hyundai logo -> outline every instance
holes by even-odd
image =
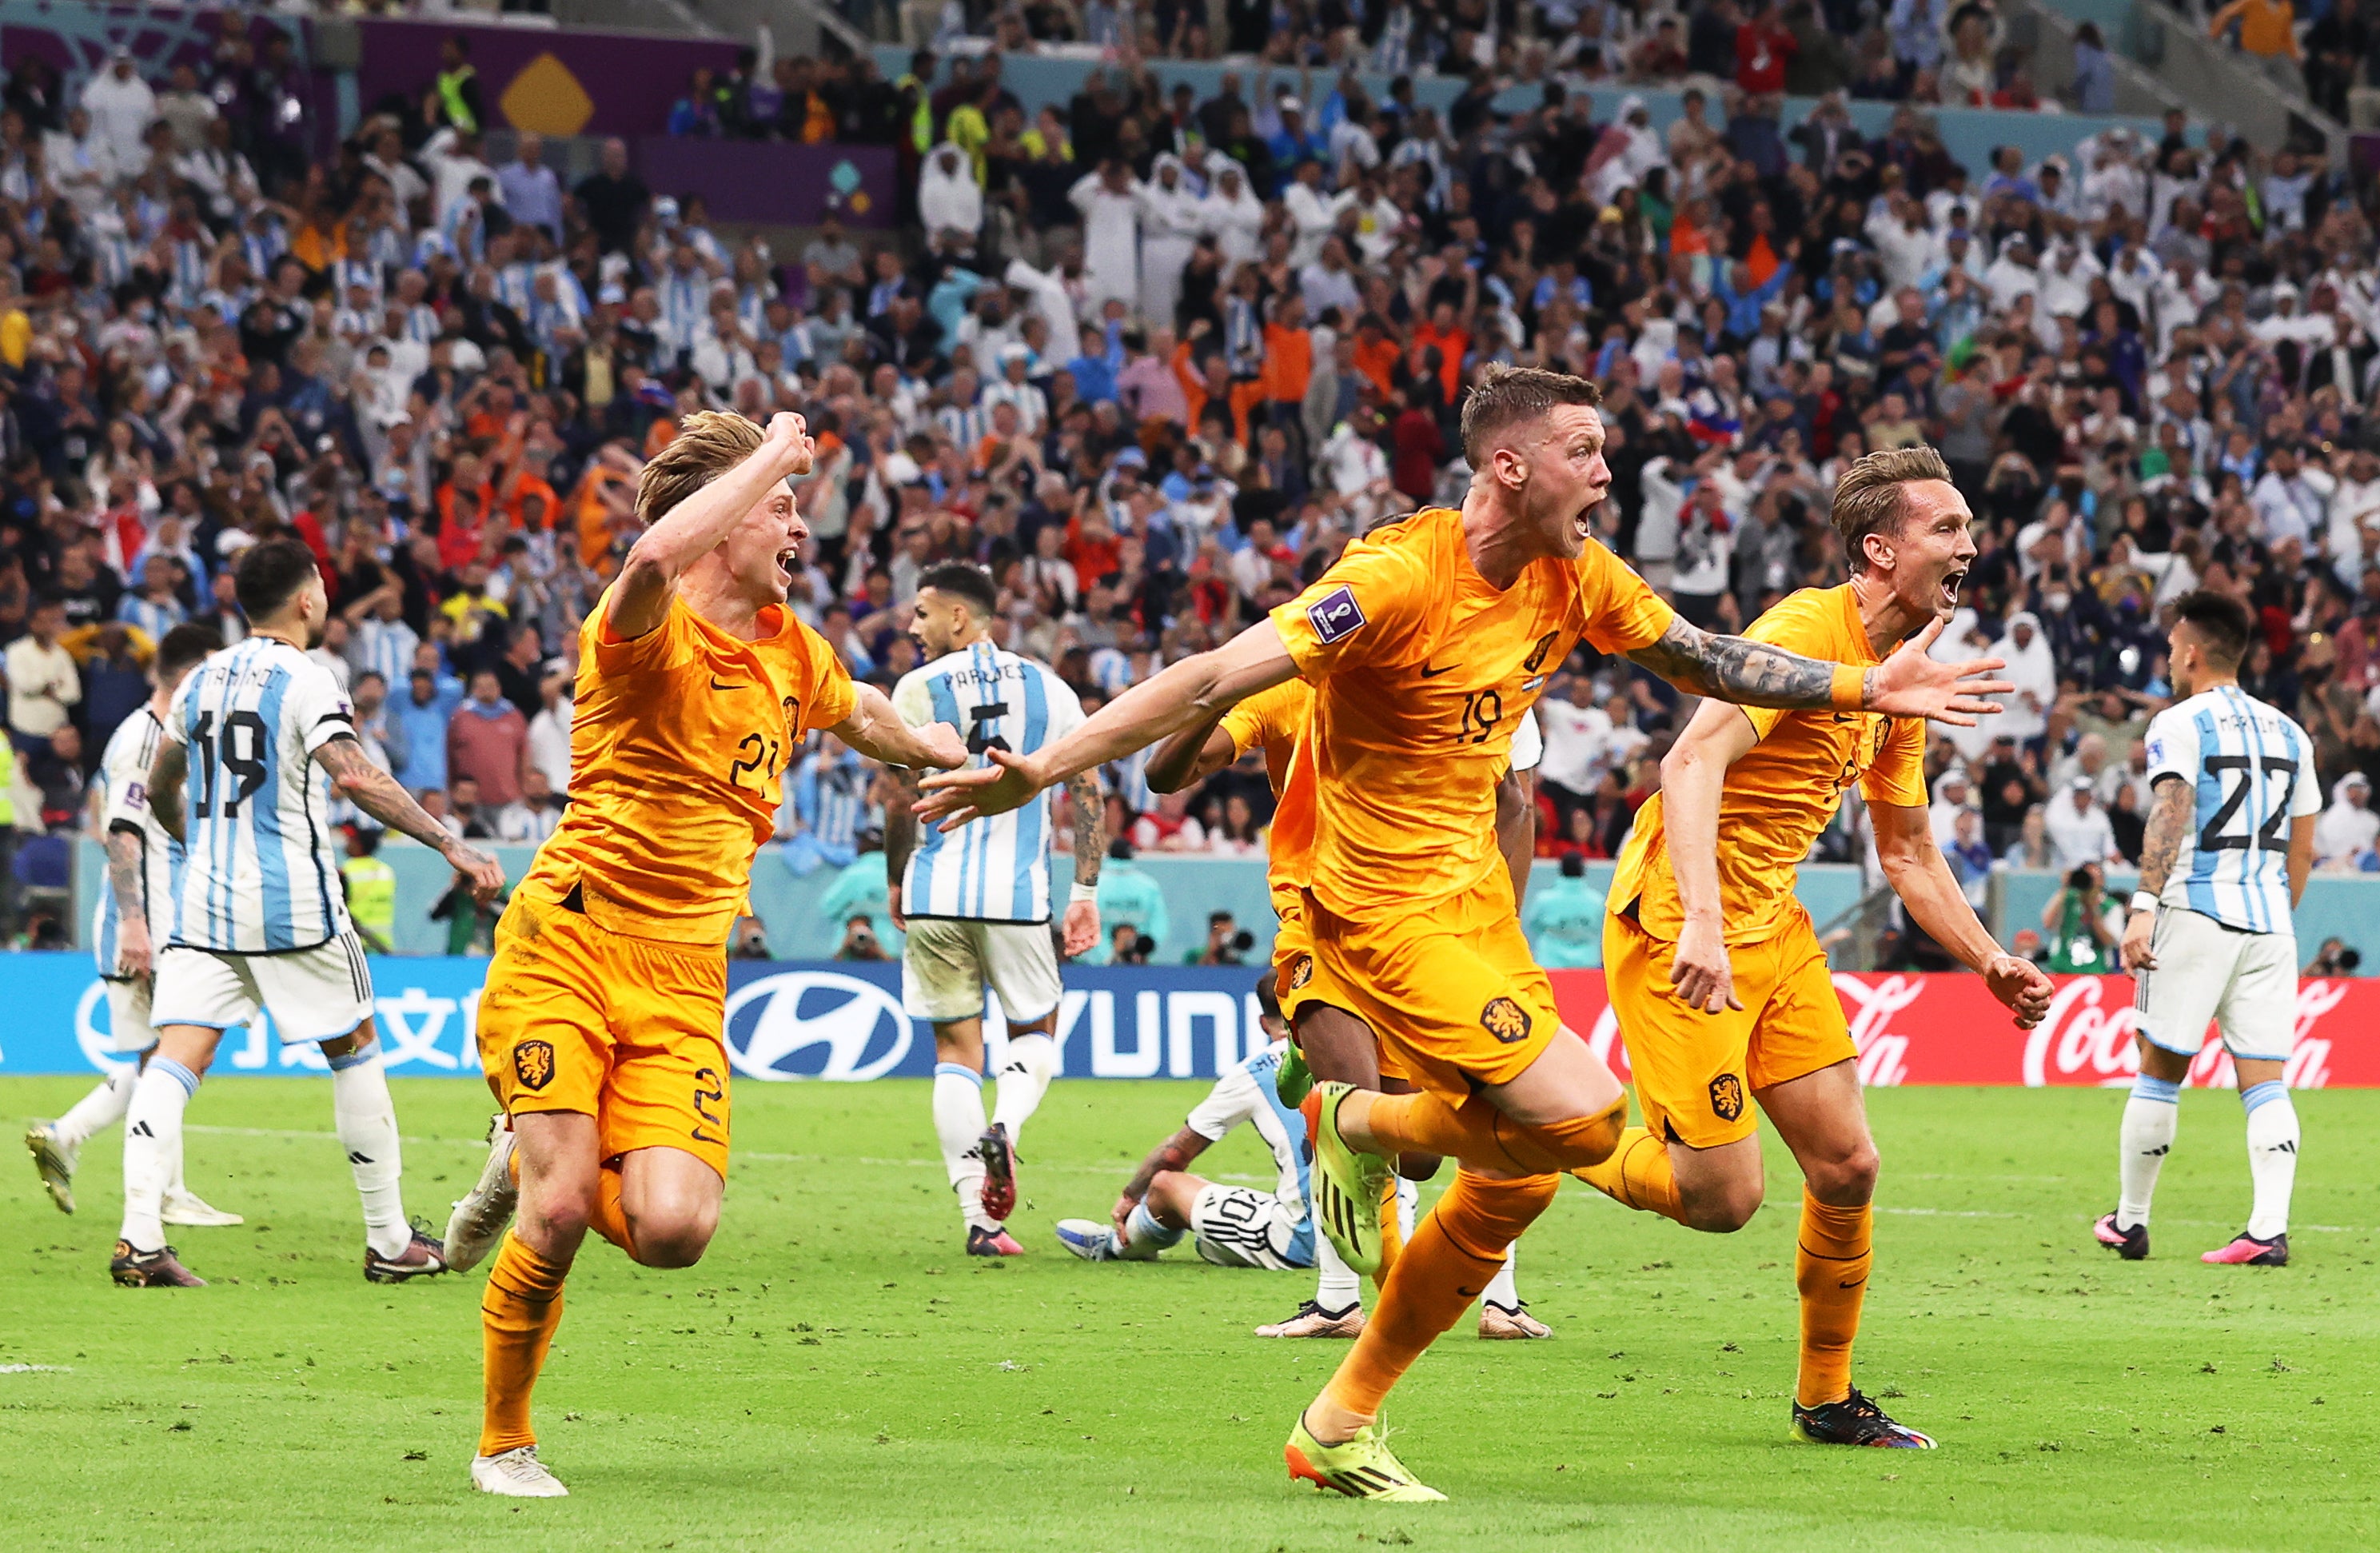
[[[895,997],[869,981],[833,972],[806,970],[763,977],[746,984],[730,995],[724,1009],[724,1042],[732,1067],[739,1073],[759,1080],[822,1079],[839,1081],[871,1081],[893,1070],[909,1052],[913,1037],[912,1023]]]

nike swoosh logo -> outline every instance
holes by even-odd
[[[747,685],[723,683],[712,676],[710,682],[710,688],[715,691],[731,691],[747,688]]]
[[[1839,1282],[1839,1288],[1845,1290],[1856,1289],[1864,1285],[1867,1279],[1864,1278],[1856,1280]]]
[[[1420,669],[1420,677],[1426,680],[1439,677],[1461,666],[1457,665],[1446,666],[1442,667],[1433,668],[1426,663]]]
[[[1479,1297],[1484,1291],[1484,1288],[1476,1289],[1458,1286],[1458,1293],[1467,1299]]]

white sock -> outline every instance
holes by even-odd
[[[2300,1142],[2300,1123],[2285,1084],[2272,1080],[2241,1092],[2241,1101],[2247,1112],[2246,1139],[2254,1200],[2246,1232],[2258,1240],[2268,1240],[2286,1232]]]
[[[1126,1220],[1127,1236],[1124,1244],[1129,1253],[1154,1256],[1156,1253],[1178,1244],[1187,1231],[1167,1226],[1156,1218],[1145,1203],[1135,1204]]]
[[[1359,1275],[1342,1260],[1328,1236],[1318,1229],[1315,1240],[1318,1277],[1316,1302],[1322,1310],[1336,1315],[1361,1304],[1361,1283]]]
[[[1507,1310],[1517,1310],[1521,1304],[1514,1276],[1515,1247],[1508,1247],[1502,1267],[1487,1287],[1482,1296],[1483,1303],[1494,1304]]]
[[[398,1131],[379,1044],[375,1041],[343,1056],[330,1058],[335,1128],[342,1149],[346,1154],[361,1201],[369,1247],[382,1256],[395,1256],[405,1252],[412,1235],[402,1207],[401,1151]]]
[[[948,1176],[966,1224],[971,1228],[996,1229],[1000,1226],[981,1211],[981,1190],[986,1174],[978,1143],[987,1124],[982,1101],[982,1076],[962,1065],[937,1062],[931,1094],[933,1120]]]
[[[1020,1139],[1023,1123],[1034,1115],[1051,1082],[1057,1060],[1056,1044],[1046,1034],[1029,1033],[1010,1038],[1004,1063],[996,1078],[996,1099],[992,1121],[1004,1127],[1013,1149]]]
[[[91,1091],[53,1125],[57,1141],[71,1150],[78,1147],[100,1131],[124,1119],[139,1072],[129,1065],[112,1073]]]
[[[165,1243],[161,1217],[163,1195],[171,1179],[173,1161],[179,1156],[183,1119],[188,1101],[200,1082],[198,1076],[180,1063],[161,1056],[153,1057],[136,1080],[125,1117],[125,1212],[120,1237],[137,1251],[154,1251]]]
[[[2127,1229],[2147,1223],[2157,1176],[2177,1132],[2179,1083],[2143,1074],[2136,1078],[2119,1126],[2119,1200],[2116,1217],[2117,1229]]]

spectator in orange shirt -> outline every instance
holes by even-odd
[[[1303,299],[1293,292],[1285,292],[1274,299],[1271,320],[1265,328],[1265,361],[1259,378],[1265,401],[1301,408],[1311,376],[1313,365],[1312,338],[1305,322]]]
[[[1416,346],[1433,346],[1439,351],[1442,387],[1449,403],[1459,398],[1465,360],[1470,347],[1470,335],[1457,324],[1454,304],[1441,300],[1434,307],[1429,322],[1415,330],[1412,341]]]
[[[1391,391],[1393,373],[1402,351],[1397,342],[1390,334],[1386,323],[1375,312],[1366,312],[1358,319],[1354,336],[1352,363],[1357,372],[1369,380],[1384,397]]]

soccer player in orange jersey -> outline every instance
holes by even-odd
[[[1293,838],[1310,835],[1311,781],[1291,781],[1315,698],[1305,680],[1293,679],[1239,703],[1216,718],[1172,735],[1153,752],[1143,774],[1153,791],[1169,792],[1191,787],[1253,750],[1261,750],[1276,803],[1268,879],[1279,927],[1272,951],[1276,996],[1298,1060],[1312,1077],[1388,1093],[1411,1093],[1413,1085],[1363,1020],[1348,1010],[1352,1002],[1315,958],[1302,911],[1303,860]],[[1317,1291],[1289,1320],[1258,1327],[1255,1334],[1269,1338],[1354,1339],[1366,1325],[1358,1277],[1324,1235],[1316,1243]],[[1516,900],[1524,896],[1534,836],[1534,813],[1520,770],[1508,770],[1498,783],[1495,819],[1498,844]],[[1526,1340],[1552,1336],[1550,1328],[1528,1314],[1517,1292],[1512,1253],[1508,1248],[1504,1266],[1480,1295],[1479,1334],[1484,1339]],[[1428,1180],[1441,1163],[1435,1156],[1405,1156],[1398,1171],[1411,1180]],[[1311,1081],[1293,1089],[1285,1068],[1282,1093],[1294,1105]],[[1521,728],[1536,743],[1534,723]],[[1395,1238],[1384,1217],[1383,1236]]]
[[[1779,711],[1705,703],[1662,764],[1662,789],[1641,810],[1609,889],[1605,959],[1613,1006],[1633,1070],[1645,1126],[1628,1130],[1611,1156],[1576,1173],[1617,1200],[1715,1233],[1742,1229],[1763,1201],[1763,1168],[1752,1105],[1767,1112],[1805,1175],[1795,1275],[1803,1311],[1794,1433],[1813,1442],[1925,1449],[1931,1439],[1893,1421],[1851,1384],[1851,1354],[1870,1267],[1871,1206],[1878,1158],[1865,1122],[1853,1043],[1809,915],[1792,894],[1796,869],[1853,785],[1864,794],[1883,870],[1918,926],[1975,972],[2028,1029],[2046,1012],[2052,984],[2031,961],[2004,952],[1979,921],[1930,831],[1923,721],[1859,712]],[[1831,516],[1851,559],[1852,580],[1832,589],[1801,591],[1761,616],[1747,638],[1853,664],[1873,663],[1952,611],[1973,556],[1972,515],[1937,452],[1923,446],[1871,454],[1852,465],[1836,490]]]
[[[877,690],[854,684],[832,647],[787,608],[791,570],[808,533],[787,481],[809,471],[814,447],[799,416],[777,414],[766,431],[736,414],[700,412],[642,471],[637,510],[648,526],[581,630],[573,744],[572,803],[502,919],[477,1021],[480,1062],[504,1109],[485,1171],[449,1227],[468,1267],[503,1235],[483,1297],[485,1418],[471,1479],[480,1490],[515,1497],[559,1497],[566,1490],[538,1460],[529,1416],[531,1391],[562,1312],[563,1281],[589,1227],[649,1267],[686,1267],[701,1257],[717,1224],[728,1154],[729,1087],[722,1039],[727,934],[747,903],[751,860],[771,832],[785,771],[808,730],[823,728],[863,753],[899,766],[951,766],[966,759],[957,730],[941,723],[911,730]]]
[[[1542,369],[1489,366],[1463,406],[1463,445],[1475,475],[1462,508],[1427,508],[1357,540],[1307,591],[1220,648],[1180,661],[1120,696],[1072,734],[1028,758],[998,754],[996,767],[926,777],[923,812],[948,824],[1020,805],[1052,782],[1152,743],[1295,675],[1315,686],[1309,735],[1299,752],[1314,764],[1308,835],[1285,837],[1303,857],[1302,902],[1318,961],[1421,1089],[1394,1096],[1324,1082],[1312,1094],[1315,1217],[1359,1273],[1379,1266],[1378,1185],[1401,1153],[1453,1155],[1462,1168],[1394,1263],[1374,1315],[1327,1388],[1298,1419],[1286,1452],[1293,1474],[1355,1497],[1439,1499],[1390,1452],[1376,1419],[1384,1396],[1426,1347],[1458,1318],[1557,1190],[1559,1172],[1607,1158],[1626,1119],[1620,1083],[1557,1014],[1549,981],[1532,960],[1488,820],[1514,722],[1582,637],[1699,693],[1756,704],[1971,720],[2005,684],[1971,679],[1993,663],[1938,664],[1925,656],[1939,623],[1882,664],[1840,665],[1694,629],[1592,537],[1591,516],[1610,484],[1595,384]]]

